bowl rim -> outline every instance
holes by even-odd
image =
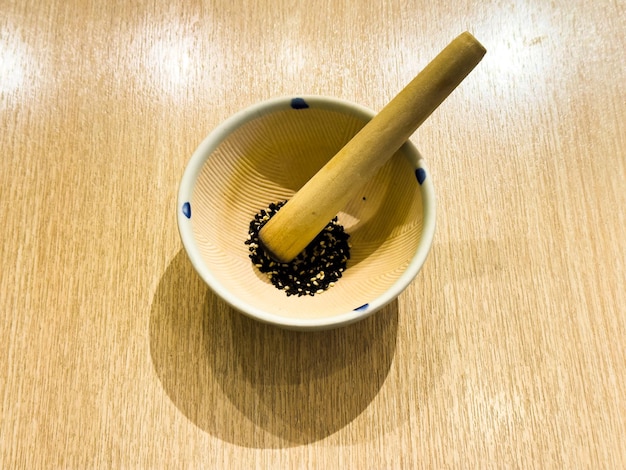
[[[419,273],[430,251],[434,237],[436,222],[436,197],[431,175],[422,156],[416,146],[409,140],[402,146],[402,150],[416,170],[422,169],[420,185],[423,210],[422,232],[417,249],[404,272],[386,291],[366,304],[351,311],[327,317],[315,318],[302,318],[282,316],[251,305],[230,292],[214,275],[205,263],[195,242],[191,218],[187,216],[185,207],[192,198],[195,185],[202,168],[213,152],[231,132],[250,121],[274,111],[292,108],[295,99],[309,106],[322,107],[330,110],[347,111],[359,117],[369,120],[377,113],[371,109],[345,99],[321,95],[298,95],[277,97],[258,102],[235,113],[220,123],[203,139],[190,158],[180,181],[177,199],[177,222],[180,237],[187,255],[196,271],[211,290],[236,310],[259,321],[290,329],[303,330],[317,330],[340,327],[364,319],[379,310],[399,296]]]

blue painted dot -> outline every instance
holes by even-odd
[[[182,207],[182,211],[185,216],[189,219],[191,218],[191,207],[189,202],[185,202]]]
[[[304,109],[309,108],[309,106],[307,102],[302,98],[293,98],[291,102],[291,107],[294,109]]]
[[[361,306],[354,309],[354,311],[363,311],[367,309],[369,305],[369,303],[366,303]]]
[[[417,180],[420,185],[422,185],[425,180],[427,175],[426,172],[423,168],[417,168],[415,171],[415,175]]]

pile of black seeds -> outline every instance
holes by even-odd
[[[249,256],[253,263],[261,272],[266,274],[274,286],[283,291],[289,296],[294,295],[302,296],[318,294],[333,286],[337,280],[341,278],[350,257],[349,235],[337,221],[337,217],[330,221],[324,229],[295,259],[288,263],[276,262],[267,255],[259,242],[259,231],[287,201],[283,201],[275,204],[271,203],[268,209],[261,210],[250,223],[248,237],[245,242],[249,247]]]

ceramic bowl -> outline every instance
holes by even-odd
[[[235,309],[258,320],[287,328],[300,330],[333,328],[363,319],[395,299],[413,280],[420,270],[430,249],[435,229],[435,195],[432,181],[424,161],[413,143],[407,142],[358,193],[338,215],[339,221],[350,235],[351,257],[342,278],[331,288],[314,296],[289,296],[275,287],[251,262],[246,241],[250,222],[256,213],[271,203],[288,199],[351,139],[376,114],[372,110],[344,100],[318,96],[302,96],[271,99],[252,106],[232,116],[212,131],[192,155],[180,183],[177,213],[179,231],[185,249],[196,271],[212,290]]]

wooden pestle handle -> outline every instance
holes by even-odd
[[[409,138],[426,119],[478,64],[487,51],[469,32],[464,32],[456,38],[430,63],[317,173],[269,220],[259,233],[261,244],[270,256],[280,262],[290,262],[314,239],[327,224],[380,168]]]

